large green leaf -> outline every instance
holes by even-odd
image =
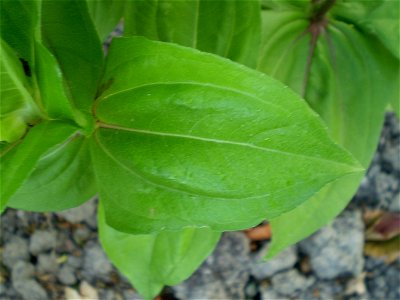
[[[382,125],[385,107],[390,99],[399,99],[398,62],[378,39],[359,30],[355,26],[331,19],[309,27],[309,18],[306,11],[293,11],[272,10],[264,12],[264,39],[262,54],[259,64],[259,69],[282,81],[304,96],[309,103],[321,116],[327,125],[331,136],[340,144],[347,149],[367,168],[376,147]],[[294,210],[271,220],[274,239],[268,256],[273,255],[285,247],[307,236],[325,224],[340,212],[354,194],[362,178],[358,175],[348,175],[329,185]]]
[[[23,0],[13,0],[11,1],[8,0],[4,1],[0,1],[1,16],[0,21],[1,38],[9,44],[17,53],[19,57],[24,59],[30,63],[30,67],[32,68],[34,64],[34,40],[40,37],[39,23],[40,17],[40,0],[25,1]]]
[[[245,0],[232,1],[228,0],[218,0],[214,1],[202,0],[176,1],[172,0],[140,0],[138,1],[128,1],[128,7],[125,11],[125,35],[141,35],[151,39],[176,43],[223,56],[252,67],[256,64],[260,39],[260,2],[256,0],[251,1]]]
[[[0,141],[14,142],[20,138],[25,132],[27,123],[34,122],[40,115],[39,111],[29,91],[29,84],[24,73],[23,68],[21,63],[11,48],[1,39],[0,49],[1,53],[0,58],[0,95],[1,99],[0,104]]]
[[[48,121],[39,124],[32,128],[21,142],[6,147],[1,154],[0,168],[1,176],[1,188],[0,192],[1,210],[4,209],[9,199],[16,191],[31,173],[40,158],[55,147],[63,143],[75,133],[77,128],[67,123],[63,123],[58,121]]]
[[[104,41],[115,28],[119,21],[121,20],[125,6],[126,1],[122,0],[87,0],[88,9],[98,33],[101,40]]]
[[[133,285],[135,289],[147,299],[152,299],[160,292],[164,285],[176,285],[190,276],[199,266],[204,259],[209,255],[216,245],[220,237],[220,233],[214,232],[207,228],[186,228],[179,231],[163,231],[157,234],[141,235],[133,235],[120,232],[107,225],[103,208],[100,204],[98,212],[99,236],[101,243],[109,258],[128,279]]]
[[[53,211],[62,210],[78,206],[91,198],[96,194],[96,190],[88,145],[86,138],[77,133],[63,143],[41,157],[30,176],[9,200],[8,206],[19,209],[34,211]]]
[[[76,0],[65,0],[63,1],[44,1],[42,7],[42,32],[44,41],[59,62],[62,71],[76,107],[85,111],[89,112],[91,108],[96,92],[99,78],[102,72],[103,58],[102,50],[99,38],[92,22],[87,8],[86,1]]]
[[[97,102],[94,110],[98,121],[98,127],[94,135],[92,145],[93,157],[100,196],[106,209],[108,223],[119,230],[136,233],[152,232],[163,228],[178,229],[189,225],[210,226],[216,230],[234,230],[248,227],[256,224],[266,217],[271,218],[292,209],[314,194],[327,183],[343,175],[361,171],[358,163],[347,153],[330,141],[321,121],[305,104],[300,98],[280,83],[260,73],[216,56],[171,44],[150,41],[143,38],[123,38],[114,40],[111,46],[103,86],[108,86]]]

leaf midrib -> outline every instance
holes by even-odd
[[[270,152],[288,156],[293,156],[317,161],[321,161],[326,163],[333,164],[341,166],[345,166],[349,168],[349,173],[363,171],[363,169],[355,166],[327,159],[295,153],[270,148],[262,147],[249,143],[209,138],[185,134],[172,133],[141,129],[131,128],[118,125],[114,124],[105,123],[101,121],[97,123],[100,128],[111,129],[131,132],[135,133],[153,135],[165,137],[170,137],[188,139],[201,141],[206,142],[231,145],[243,147],[250,148],[265,152]]]

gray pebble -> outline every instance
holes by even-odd
[[[276,292],[272,287],[273,286],[268,285],[266,286],[264,285],[260,287],[260,289],[261,299],[264,300],[289,300],[289,298],[287,298],[283,297]]]
[[[40,273],[56,274],[58,271],[59,267],[57,261],[56,255],[53,253],[49,254],[39,254],[38,258],[37,267],[37,271]]]
[[[348,276],[357,277],[361,272],[363,268],[364,225],[360,211],[344,211],[339,217],[335,219],[333,223],[323,228],[313,235],[300,243],[300,247],[304,253],[309,256],[312,269],[319,278],[324,279],[331,279],[342,276]]]
[[[337,280],[318,280],[309,288],[303,291],[298,295],[298,299],[313,299],[318,300],[337,299],[342,298],[339,296],[344,294],[344,288]]]
[[[73,233],[73,238],[78,245],[81,245],[86,242],[89,238],[91,234],[91,231],[86,227],[80,227],[82,228],[77,228]]]
[[[84,253],[84,257],[83,268],[88,280],[95,278],[101,278],[108,279],[108,275],[112,270],[112,266],[105,253],[99,244],[93,243],[85,247]]]
[[[400,213],[400,192],[398,192],[396,196],[393,199],[390,205],[389,209],[390,211]]]
[[[54,249],[56,245],[56,232],[48,230],[36,230],[31,237],[29,247],[29,251],[34,255],[38,255],[39,253]]]
[[[135,291],[131,289],[128,289],[123,291],[123,296],[124,300],[143,300],[143,297],[142,297]]]
[[[20,260],[25,261],[29,260],[30,255],[29,254],[28,245],[28,241],[20,237],[16,236],[15,236],[5,245],[3,253],[2,262],[2,263],[10,269]]]
[[[268,244],[266,244],[255,254],[251,256],[251,273],[256,279],[261,280],[272,276],[280,271],[288,269],[294,266],[297,260],[297,248],[294,246],[286,249],[273,258],[267,261],[263,261],[267,251]]]
[[[74,273],[74,269],[71,266],[67,265],[63,265],[57,275],[58,280],[63,284],[66,285],[72,285],[76,283],[77,281],[77,279]]]
[[[274,290],[279,294],[292,297],[297,296],[301,292],[308,289],[315,281],[315,277],[309,277],[307,278],[302,275],[295,269],[292,269],[287,271],[281,272],[277,274],[272,277],[272,285]]]
[[[27,279],[29,280],[18,281],[14,283],[13,282],[14,287],[18,293],[22,296],[24,300],[47,300],[48,298],[46,291],[44,289],[39,283],[32,279]]]
[[[34,266],[31,264],[27,262],[22,261],[18,261],[12,268],[12,282],[14,283],[19,281],[23,281],[34,277]]]
[[[92,199],[86,202],[82,205],[78,207],[66,210],[61,212],[57,212],[56,214],[71,223],[77,224],[78,223],[84,222],[84,221],[92,227],[96,227],[97,222],[96,219],[96,201]]]
[[[70,266],[75,269],[81,268],[83,263],[83,258],[81,256],[77,256],[69,255],[67,259],[66,264]]]

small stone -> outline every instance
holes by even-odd
[[[393,199],[390,205],[389,209],[391,212],[395,212],[400,213],[400,192],[398,192],[396,196]]]
[[[34,266],[31,264],[27,262],[21,261],[19,261],[13,266],[12,271],[12,279],[13,283],[15,282],[27,280],[28,279],[33,278],[34,274]]]
[[[103,250],[99,244],[91,244],[85,247],[84,259],[84,271],[87,276],[89,280],[95,278],[101,278],[108,279],[108,275],[112,270],[112,266],[106,255]]]
[[[298,294],[297,297],[299,299],[313,299],[318,300],[337,299],[341,299],[344,292],[343,289],[344,287],[336,280],[317,280],[312,286]]]
[[[100,290],[99,291],[99,296],[101,300],[116,300],[116,293],[111,289],[102,289]]]
[[[260,289],[261,299],[264,300],[283,300],[287,300],[283,298],[269,285],[267,286],[261,286]]]
[[[25,261],[29,260],[30,255],[29,254],[28,245],[28,241],[20,237],[16,236],[14,236],[7,244],[6,242],[3,252],[2,263],[10,269],[20,260]]]
[[[91,231],[86,227],[80,227],[82,228],[77,228],[73,233],[73,237],[75,241],[78,245],[81,245],[88,240],[91,234]]]
[[[39,253],[54,249],[56,245],[56,232],[47,230],[36,230],[31,237],[30,241],[29,250],[33,255],[38,255]]]
[[[48,298],[46,291],[43,288],[39,283],[32,279],[27,279],[29,280],[24,280],[18,281],[13,283],[14,287],[18,293],[22,296],[24,300],[47,300]]]
[[[71,223],[75,224],[80,223],[84,221],[90,225],[96,224],[96,218],[95,214],[96,208],[96,201],[92,200],[86,202],[82,205],[81,206],[66,210],[61,212],[57,212],[56,214]]]
[[[132,289],[128,289],[123,291],[123,299],[126,300],[143,300],[144,298],[137,293],[137,292]]]
[[[85,281],[81,281],[79,289],[80,293],[84,299],[98,300],[99,298],[97,290],[87,282]]]
[[[309,256],[312,269],[317,276],[322,279],[331,279],[342,276],[356,277],[361,274],[363,267],[364,225],[360,211],[344,211],[333,223],[323,228],[313,235],[300,243],[300,247],[303,252]]]
[[[63,265],[57,275],[58,280],[63,284],[66,285],[72,285],[76,283],[77,281],[77,279],[74,273],[74,269],[71,266],[67,265]]]
[[[83,258],[81,256],[77,256],[69,255],[67,258],[66,264],[70,266],[74,269],[77,269],[81,267],[83,263]]]
[[[37,271],[40,273],[45,273],[56,274],[58,271],[59,267],[57,261],[57,259],[54,253],[50,254],[39,254],[38,259],[37,267]]]
[[[273,258],[267,261],[263,261],[265,255],[269,244],[265,244],[256,254],[252,256],[251,269],[251,273],[256,279],[261,280],[271,276],[283,270],[289,269],[294,266],[297,260],[297,248],[293,246],[286,249],[279,254]]]
[[[311,277],[307,278],[302,275],[295,269],[292,269],[287,271],[281,272],[277,274],[272,277],[272,283],[273,289],[281,295],[293,297],[298,295],[301,292],[308,289],[315,282],[315,278]]]
[[[375,181],[376,195],[379,199],[380,207],[384,209],[387,209],[392,200],[395,196],[399,185],[398,180],[395,176],[384,173],[380,173],[376,176]]]

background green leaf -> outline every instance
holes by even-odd
[[[94,135],[92,146],[93,158],[100,196],[106,209],[107,219],[110,225],[121,231],[139,233],[157,231],[162,228],[177,229],[190,225],[209,226],[216,230],[234,230],[253,226],[266,217],[271,218],[292,209],[311,196],[327,183],[346,174],[360,171],[358,164],[347,153],[332,143],[317,116],[293,93],[278,82],[255,71],[216,56],[172,44],[150,41],[143,38],[123,38],[114,40],[111,46],[104,80],[109,86],[99,100],[95,108],[99,126]]]
[[[88,145],[86,138],[77,133],[67,140],[41,157],[31,174],[11,198],[8,203],[8,206],[13,208],[34,211],[53,211],[62,210],[78,206],[93,197],[97,193],[94,178],[94,177]]]
[[[1,16],[0,21],[0,25],[1,38],[9,44],[17,53],[19,57],[24,59],[29,63],[31,68],[33,68],[34,62],[34,43],[35,39],[40,38],[40,30],[39,26],[40,16],[40,9],[41,1],[37,0],[28,1],[20,0],[13,0],[11,1],[0,1]]]
[[[76,107],[87,112],[90,111],[95,96],[100,75],[102,71],[103,59],[102,47],[99,38],[89,15],[86,1],[76,0],[65,0],[63,1],[44,1],[42,7],[42,31],[43,39],[45,43],[57,59],[59,63],[74,103]]]
[[[348,0],[339,0],[332,10],[331,15],[338,20],[356,26],[357,30],[367,34],[373,35],[377,39],[396,57],[400,58],[400,14],[399,1],[395,0],[374,0],[370,1]]]
[[[23,140],[18,143],[5,148],[1,154],[0,171],[2,182],[0,191],[1,211],[4,209],[10,197],[12,196],[33,170],[39,159],[49,151],[61,144],[75,133],[77,128],[67,123],[63,123],[58,121],[47,121],[39,124],[32,128]]]
[[[118,23],[122,17],[124,8],[127,1],[117,0],[87,0],[88,9],[101,41],[105,41],[106,39],[115,28]]]
[[[260,2],[256,0],[250,1],[242,1],[218,0],[214,1],[202,0],[176,1],[166,0],[141,0],[137,1],[128,1],[124,16],[125,22],[124,35],[140,35],[155,40],[176,43],[185,46],[196,48],[203,51],[220,55],[251,67],[255,67],[260,39]]]
[[[147,235],[133,235],[120,232],[107,225],[103,208],[100,204],[98,212],[99,236],[103,247],[110,259],[129,280],[133,285],[135,289],[147,299],[152,299],[160,292],[164,285],[176,285],[190,276],[199,266],[202,262],[212,251],[216,245],[220,237],[220,233],[214,232],[207,228],[186,228],[180,231],[163,231],[157,234]]]
[[[1,39],[0,49],[1,53],[0,60],[0,95],[1,99],[0,104],[0,141],[13,142],[22,137],[25,132],[28,123],[36,121],[40,117],[40,112],[28,90],[29,86],[29,83],[24,73],[22,64],[14,53],[14,51]]]
[[[40,43],[35,42],[36,64],[35,72],[37,76],[38,86],[40,90],[40,98],[44,109],[49,117],[55,119],[67,119],[74,120],[74,110],[65,92],[63,79],[61,71],[54,56]]]
[[[377,145],[386,106],[391,99],[399,99],[398,72],[399,62],[376,37],[368,34],[357,27],[331,18],[310,28],[308,11],[278,9],[263,12],[264,27],[264,38],[262,54],[258,68],[268,74],[282,81],[304,96],[313,109],[319,113],[327,125],[332,138],[347,149],[367,168]],[[292,211],[270,219],[274,238],[268,256],[272,256],[287,246],[304,238],[328,222],[342,210],[356,191],[363,176],[349,175],[329,184],[317,194]],[[389,18],[393,23],[398,21]]]

